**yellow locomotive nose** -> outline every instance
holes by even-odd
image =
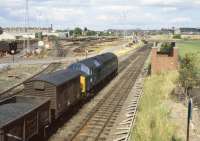
[[[85,77],[81,75],[80,78],[80,80],[81,92],[83,96],[86,96],[86,78]]]

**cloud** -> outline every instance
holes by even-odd
[[[102,6],[97,8],[100,10],[113,11],[117,12],[126,11],[137,9],[139,8],[136,6],[121,5],[109,5],[111,6],[107,5],[109,6]]]
[[[155,5],[166,6],[179,4],[183,1],[185,0],[141,0],[141,4],[146,5]]]
[[[0,8],[20,8],[25,7],[25,0],[1,0],[0,3]]]
[[[99,15],[101,16],[97,16],[96,19],[98,20],[105,21],[109,21],[114,19],[114,17],[105,15]]]
[[[195,4],[200,5],[200,0],[194,0],[194,2]]]
[[[5,18],[0,16],[0,20],[2,23],[6,21],[6,19]]]
[[[165,12],[173,12],[178,10],[177,7],[164,7],[161,9]]]
[[[193,21],[190,19],[192,18],[187,17],[177,17],[173,19],[172,18],[171,23],[185,23]]]
[[[196,21],[200,21],[200,16],[198,13],[200,6],[200,0],[165,0],[167,1],[159,0],[66,0],[29,0],[29,9],[30,25],[41,26],[48,26],[52,23],[54,27],[61,28],[72,28],[76,26],[80,26],[82,27],[87,26],[94,29],[117,28],[133,28],[137,27],[144,28],[142,27],[153,28],[159,28],[166,25],[170,27],[177,23],[182,24],[189,23],[192,25],[197,25]],[[25,0],[0,0],[0,16],[5,20],[0,20],[0,24],[7,25],[20,24],[23,26],[25,15]]]

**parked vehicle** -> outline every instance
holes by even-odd
[[[17,51],[17,42],[13,41],[0,41],[0,53],[4,53],[15,54]]]

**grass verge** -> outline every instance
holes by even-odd
[[[138,141],[179,141],[181,140],[176,137],[176,126],[170,120],[170,110],[171,110],[168,105],[167,105],[170,98],[170,95],[174,88],[175,88],[178,77],[178,73],[176,72],[169,72],[171,73],[167,73],[158,75],[153,75],[147,78],[146,79],[144,85],[144,94],[142,98],[141,99],[137,114],[136,125],[134,128],[131,138],[131,140]]]
[[[200,52],[200,40],[189,40],[187,41],[179,41],[177,44],[178,49],[179,47],[179,54],[182,59],[184,57],[186,53],[193,53]]]

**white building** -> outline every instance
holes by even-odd
[[[12,34],[6,33],[4,33],[0,35],[0,40],[15,40],[16,38],[16,36]]]

